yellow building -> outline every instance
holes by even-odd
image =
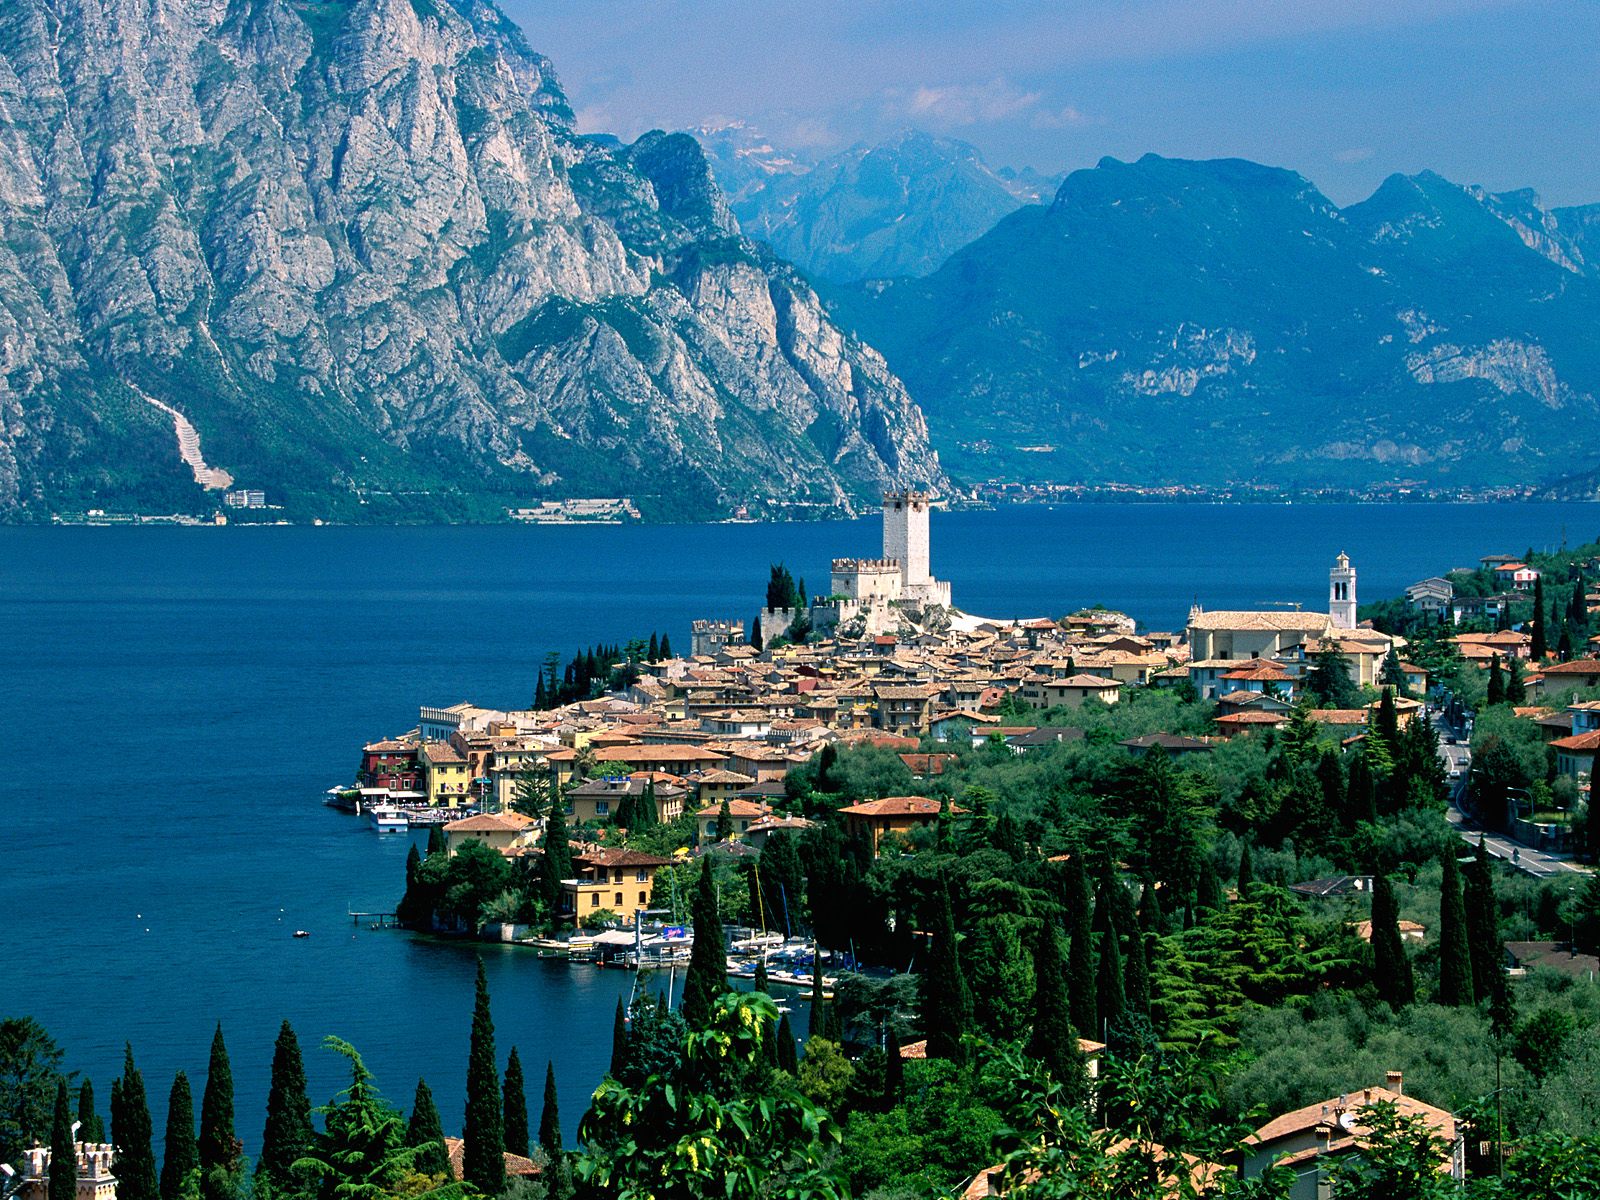
[[[671,860],[624,849],[599,848],[576,857],[574,863],[578,873],[576,878],[561,881],[568,908],[579,926],[583,926],[595,913],[608,912],[627,924],[632,922],[637,911],[651,907],[655,874],[660,868],[671,865]]]
[[[483,845],[503,853],[531,843],[537,824],[533,819],[517,812],[507,812],[499,814],[482,814],[450,822],[443,827],[447,855],[454,855],[461,846],[470,842]]]
[[[429,805],[437,807],[458,807],[472,800],[470,792],[471,775],[467,758],[447,742],[431,742],[424,744],[419,755],[423,769],[423,784]]]

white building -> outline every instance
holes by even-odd
[[[116,1200],[116,1180],[112,1173],[114,1150],[111,1144],[91,1143],[75,1143],[77,1161],[76,1176],[76,1200]],[[36,1146],[25,1151],[21,1172],[7,1182],[9,1200],[47,1200],[49,1166],[52,1152],[44,1146]]]
[[[864,608],[904,601],[922,607],[951,607],[950,583],[933,578],[930,568],[929,493],[915,491],[887,493],[883,501],[882,557],[877,559],[842,558],[832,561],[832,593]]]
[[[1337,557],[1335,566],[1330,570],[1329,603],[1329,618],[1338,629],[1355,629],[1357,622],[1356,574],[1347,555],[1341,552]]]

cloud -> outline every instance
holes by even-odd
[[[1333,154],[1334,160],[1342,164],[1354,164],[1363,162],[1373,157],[1374,153],[1373,148],[1364,146],[1344,149]]]
[[[890,95],[890,108],[896,108],[903,115],[951,126],[967,126],[1000,122],[1035,109],[1043,97],[1041,92],[1021,90],[1001,76],[984,84],[921,85],[908,94],[896,91]]]
[[[1090,124],[1090,118],[1074,106],[1068,105],[1059,109],[1036,111],[1028,123],[1035,129],[1054,130],[1070,128]]]

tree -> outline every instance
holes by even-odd
[[[1371,915],[1371,941],[1374,965],[1373,980],[1380,997],[1397,1012],[1413,1002],[1415,994],[1413,973],[1398,926],[1398,907],[1392,883],[1386,875],[1378,874],[1374,880]]]
[[[198,1186],[199,1156],[195,1125],[195,1114],[191,1086],[184,1071],[178,1070],[170,1090],[164,1138],[164,1150],[160,1178],[161,1200],[183,1200],[192,1195]]]
[[[405,1144],[420,1151],[413,1164],[423,1175],[453,1178],[447,1150],[445,1146],[441,1119],[430,1089],[423,1078],[419,1078],[414,1097],[412,1112],[406,1131]]]
[[[73,1135],[70,1094],[66,1078],[58,1078],[54,1106],[50,1146],[51,1155],[48,1171],[48,1200],[76,1200],[77,1182],[77,1160],[75,1140]]]
[[[646,653],[646,661],[652,663],[658,661],[660,654],[658,638],[656,632],[651,632],[648,641],[648,647]]]
[[[503,1134],[505,1151],[525,1158],[529,1153],[529,1122],[523,1070],[517,1048],[513,1046],[509,1056],[503,1082]]]
[[[0,1162],[19,1163],[25,1150],[42,1142],[52,1129],[56,1083],[61,1074],[62,1052],[41,1024],[29,1016],[0,1019]]]
[[[100,1144],[106,1141],[104,1125],[95,1108],[95,1097],[91,1081],[85,1079],[79,1088],[77,1116],[80,1126],[80,1141]]]
[[[1530,632],[1530,654],[1532,661],[1536,664],[1542,663],[1548,653],[1545,600],[1542,575],[1535,577],[1533,608]]]
[[[669,660],[673,658],[670,642],[669,634],[663,633],[661,637],[659,652],[659,660]]]
[[[1358,702],[1359,693],[1351,677],[1347,663],[1336,646],[1329,643],[1312,654],[1305,682],[1306,690],[1324,706],[1335,708],[1354,708]]]
[[[1440,905],[1440,975],[1438,1003],[1448,1006],[1470,1006],[1474,1001],[1473,974],[1465,908],[1454,840],[1441,856],[1444,869]]]
[[[1246,894],[1248,889],[1254,882],[1250,844],[1247,840],[1243,842],[1238,872],[1237,885],[1238,894],[1242,897]]]
[[[717,997],[727,991],[726,954],[711,855],[706,855],[703,860],[691,912],[694,933],[690,959],[685,978],[681,1012],[691,1028],[703,1028],[715,1013]]]
[[[112,1141],[116,1148],[115,1158],[119,1200],[158,1200],[160,1194],[154,1154],[152,1124],[142,1075],[136,1067],[130,1045],[125,1045],[124,1071],[113,1091],[112,1122]]]
[[[972,934],[969,951],[964,953],[978,1028],[996,1041],[1013,1041],[1025,1038],[1031,1020],[1034,996],[1037,984],[1032,958],[1025,946],[1023,919],[1014,913],[996,913],[977,920]]]
[[[952,906],[948,884],[941,881],[938,890],[932,942],[922,980],[921,1016],[928,1042],[928,1057],[960,1060],[962,1056],[961,1037],[971,1029],[973,1020],[973,1000],[961,966]]]
[[[552,1061],[547,1060],[547,1072],[544,1087],[543,1102],[539,1125],[539,1145],[550,1160],[554,1163],[562,1156],[565,1142],[561,1133],[556,1079]]]
[[[1380,684],[1387,688],[1391,688],[1400,696],[1407,696],[1407,680],[1397,650],[1391,645],[1383,663],[1380,676]]]
[[[553,926],[559,925],[564,899],[562,880],[575,877],[575,869],[566,827],[564,799],[553,786],[546,813],[541,871],[542,891]]]
[[[296,1190],[292,1167],[307,1151],[313,1135],[310,1104],[302,1055],[296,1034],[289,1022],[283,1020],[275,1043],[261,1152],[257,1162],[257,1174],[268,1178],[277,1192]]]
[[[1487,684],[1487,689],[1485,702],[1487,706],[1493,706],[1504,703],[1506,699],[1506,681],[1501,667],[1499,655],[1495,654],[1491,659]]]
[[[1068,996],[1066,961],[1061,951],[1059,939],[1050,922],[1042,922],[1035,939],[1034,956],[1036,985],[1032,1029],[1028,1044],[1028,1053],[1044,1063],[1052,1077],[1063,1083],[1082,1084],[1083,1065],[1074,1029]]]
[[[243,1172],[242,1145],[235,1133],[234,1116],[234,1091],[230,1063],[219,1022],[213,1036],[206,1084],[202,1097],[198,1146],[201,1200],[233,1200],[240,1195]]]
[[[463,1135],[463,1181],[490,1196],[498,1196],[505,1186],[503,1117],[487,977],[483,962],[479,957],[477,964],[474,1008],[471,1026]]]
[[[720,842],[727,842],[733,835],[733,823],[729,800],[725,796],[720,803],[715,829],[715,841]]]
[[[798,1057],[796,1047],[796,1041],[787,1013],[783,1013],[778,1021],[776,1035],[778,1052],[777,1057],[779,1069],[785,1072],[792,1077],[798,1073]]]
[[[1504,947],[1499,937],[1498,910],[1491,869],[1483,839],[1480,838],[1473,861],[1464,872],[1464,891],[1463,896],[1473,981],[1474,1003],[1481,1003],[1493,996],[1495,977],[1503,973]]]
[[[1122,1017],[1126,1004],[1123,977],[1123,966],[1115,930],[1107,930],[1100,937],[1100,953],[1098,957],[1096,986],[1097,1014],[1101,1023],[1102,1041],[1111,1027]]]
[[[615,1077],[619,1075],[626,1061],[628,1049],[628,1035],[626,1015],[622,998],[618,996],[614,1016],[612,1036],[612,1049],[608,1073]]]
[[[763,647],[763,641],[760,628],[760,614],[758,613],[751,621],[747,640],[750,647],[759,652]]]
[[[1151,1006],[1151,997],[1148,958],[1143,935],[1136,930],[1126,940],[1128,950],[1125,960],[1124,976],[1126,1004],[1126,1011],[1142,1018],[1149,1018]]]
[[[1394,1102],[1381,1101],[1359,1107],[1354,1116],[1365,1131],[1358,1154],[1327,1156],[1334,1197],[1364,1200],[1444,1200],[1460,1197],[1460,1185],[1440,1166],[1451,1161],[1451,1146],[1421,1114],[1402,1114]]]
[[[1092,911],[1087,874],[1083,864],[1083,854],[1081,850],[1072,854],[1067,863],[1066,897],[1069,938],[1068,969],[1068,996],[1073,1025],[1080,1037],[1094,1038],[1099,1031],[1093,946]]]
[[[1505,701],[1512,705],[1519,705],[1524,703],[1526,699],[1526,686],[1524,673],[1519,659],[1511,658],[1509,662],[1505,686]]]

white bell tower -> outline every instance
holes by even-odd
[[[1330,571],[1329,618],[1334,626],[1341,629],[1355,629],[1357,621],[1356,572],[1346,554],[1341,552],[1337,557],[1335,565]]]

